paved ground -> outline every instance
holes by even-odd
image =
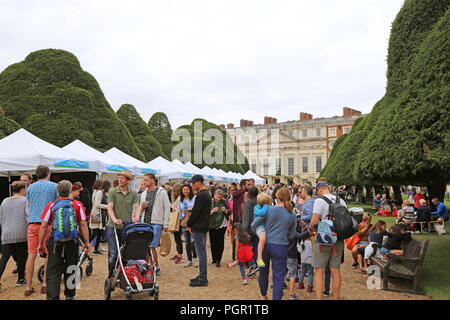
[[[208,267],[208,276],[210,284],[208,287],[192,288],[188,286],[189,280],[197,275],[198,269],[193,267],[187,268],[174,264],[169,258],[174,255],[174,243],[173,243],[171,255],[160,259],[161,274],[158,280],[160,287],[160,299],[171,300],[214,300],[218,299],[231,300],[239,300],[243,299],[256,300],[260,298],[259,289],[257,279],[250,279],[247,286],[242,284],[238,267],[230,269],[226,268],[225,264],[231,261],[231,244],[226,240],[223,264],[220,268],[210,264],[210,257]],[[397,299],[404,300],[415,300],[428,299],[430,297],[366,289],[367,276],[356,273],[351,267],[351,255],[346,249],[346,261],[342,266],[343,287],[342,292],[342,299],[353,300],[393,300]],[[103,299],[103,286],[107,271],[107,252],[102,256],[94,256],[94,271],[92,276],[88,277],[84,276],[81,284],[81,288],[77,293],[77,299],[98,300]],[[11,274],[13,263],[12,258],[6,269],[1,281],[3,288],[0,292],[0,300],[40,300],[45,299],[45,295],[36,293],[29,297],[23,297],[24,288],[18,288],[14,287],[17,277]],[[296,290],[301,300],[310,299],[315,299],[315,293],[308,293],[304,290]],[[112,295],[112,300],[124,300],[124,293],[118,288]],[[147,294],[134,295],[132,299],[151,299]],[[34,285],[35,289],[41,288],[35,276]],[[42,259],[38,258],[37,266],[41,264]],[[207,256],[210,256],[209,247]],[[106,249],[106,245],[102,247]]]

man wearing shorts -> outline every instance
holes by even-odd
[[[324,283],[323,279],[325,270],[329,264],[332,276],[332,283],[333,299],[337,300],[340,298],[341,278],[340,269],[344,248],[344,240],[338,240],[334,246],[327,246],[316,244],[313,250],[313,266],[315,269],[315,277],[316,295],[318,300],[322,300],[322,295]],[[319,197],[325,196],[334,203],[336,202],[336,196],[330,193],[329,187],[326,181],[320,181],[316,187],[318,198],[315,199],[313,207],[313,214],[310,226],[310,231],[314,231],[314,226],[319,224],[320,220],[325,220],[329,213],[329,206],[327,202]],[[346,207],[346,203],[341,199],[340,204]]]
[[[48,167],[39,165],[36,170],[36,176],[38,181],[30,185],[27,190],[26,196],[29,208],[28,219],[28,233],[27,237],[28,245],[28,256],[26,266],[26,289],[24,295],[28,296],[36,292],[32,286],[32,280],[34,272],[34,265],[37,254],[37,250],[39,243],[39,232],[42,223],[41,216],[47,204],[52,201],[56,200],[58,196],[56,183],[50,182],[50,171]],[[45,263],[44,275],[41,290],[42,295],[46,293],[46,261]],[[49,225],[45,238],[45,244],[48,239],[50,226]],[[44,246],[43,250],[46,254],[46,247]]]
[[[159,245],[162,233],[168,231],[170,216],[170,203],[167,191],[162,187],[157,187],[158,181],[153,173],[146,173],[144,176],[144,181],[146,188],[140,195],[140,205],[139,216],[135,217],[136,221],[138,218],[145,223],[149,224],[153,227],[154,237],[150,246],[155,263],[156,268],[155,270],[158,275],[160,271],[156,249]]]

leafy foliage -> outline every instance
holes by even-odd
[[[191,141],[191,154],[188,155],[192,163],[201,168],[207,165],[212,168],[221,169],[226,172],[231,171],[244,174],[245,172],[249,170],[249,166],[248,161],[236,145],[232,142],[231,138],[227,132],[216,125],[203,119],[194,119],[190,125],[180,126],[177,130],[182,129],[186,129],[192,138]],[[201,146],[202,153],[207,148],[211,148],[211,145],[216,147],[212,153],[212,157],[216,156],[216,150],[220,153],[217,155],[221,160],[222,164],[207,164],[203,158],[201,163],[195,162],[195,144]],[[211,140],[205,137],[204,133],[210,129],[218,129],[224,139],[217,140],[213,137]],[[226,164],[226,154],[231,154],[233,153],[234,164]],[[238,154],[245,160],[245,165],[238,164]],[[197,131],[196,122],[197,124],[201,123],[201,131]]]
[[[118,109],[117,114],[121,120],[129,129],[137,146],[138,146],[144,157],[139,159],[145,162],[150,161],[159,156],[163,156],[166,157],[162,149],[161,145],[152,135],[149,127],[145,121],[141,117],[133,105],[129,104],[124,104]]]
[[[354,182],[378,184],[434,183],[441,184],[450,180],[450,55],[450,0],[407,0],[393,23],[388,54],[388,82],[386,95],[374,107],[371,113],[357,123],[350,133],[332,153],[322,174],[337,184]]]
[[[91,146],[103,151],[115,146],[133,157],[144,158],[134,142],[128,129],[119,119],[105,98],[97,82],[94,77],[82,69],[78,60],[74,55],[64,50],[48,49],[34,52],[28,55],[25,60],[7,67],[0,75],[0,105],[4,108],[6,115],[17,122],[30,132],[51,143],[61,147],[77,139],[81,140]]]
[[[169,121],[166,114],[162,112],[157,112],[152,115],[148,122],[148,126],[150,130],[151,134],[160,144],[162,148],[162,153],[165,158],[170,160],[172,149],[174,145],[171,139],[172,133],[172,129]]]
[[[6,117],[2,108],[0,108],[0,139],[1,139],[13,133],[19,129],[21,128],[19,124],[13,120]]]

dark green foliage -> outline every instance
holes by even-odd
[[[117,114],[121,120],[129,129],[137,146],[138,146],[143,155],[142,161],[146,162],[150,161],[159,156],[166,157],[161,147],[161,145],[152,135],[149,127],[145,121],[141,117],[133,105],[128,104],[124,104],[118,109]]]
[[[190,125],[181,126],[176,130],[182,129],[186,129],[192,138],[191,141],[191,153],[189,158],[193,164],[201,168],[207,165],[212,168],[221,169],[226,172],[231,171],[243,174],[249,170],[248,160],[244,157],[242,153],[232,141],[227,132],[216,125],[203,119],[194,119]],[[202,147],[203,152],[211,143],[219,148],[215,149],[222,153],[219,154],[223,164],[207,164],[203,158],[201,163],[196,163],[195,161],[194,146],[197,141]],[[203,135],[208,129],[217,129],[221,132],[223,139],[220,141],[216,141],[214,137],[210,140]],[[234,164],[226,164],[226,155],[230,152],[234,152]],[[201,132],[197,132],[198,137],[195,136],[196,130],[194,125],[196,122],[200,122],[202,126]],[[237,163],[238,152],[240,153],[245,160],[245,164],[242,165]],[[211,155],[216,156],[215,152]],[[228,141],[228,150],[227,147],[227,139]],[[202,137],[199,142],[199,137]]]
[[[171,139],[172,133],[172,129],[169,121],[166,114],[162,112],[157,112],[152,115],[148,122],[148,126],[152,135],[161,145],[163,153],[165,158],[170,160],[172,149],[174,145]]]
[[[450,180],[450,16],[450,0],[407,0],[393,23],[388,56],[388,83],[386,95],[374,107],[371,113],[357,123],[350,133],[332,154],[323,172],[325,176],[337,184],[352,182],[371,184],[438,184],[442,186]]]
[[[6,117],[5,118],[4,112],[2,108],[0,108],[0,139],[1,139],[13,133],[19,129],[21,128],[19,124],[13,120]]]
[[[64,50],[48,49],[34,52],[28,55],[24,61],[11,65],[0,74],[0,104],[5,110],[7,116],[13,119],[30,132],[51,143],[61,147],[77,139],[81,140],[91,146],[103,151],[115,146],[133,157],[142,158],[142,154],[134,142],[128,129],[119,119],[105,98],[95,78],[87,72],[83,71],[77,58],[72,54]]]
[[[392,25],[391,36],[389,42],[388,56],[387,89],[387,93],[396,93],[397,91],[410,85],[407,80],[409,71],[410,70],[414,59],[425,37],[435,23],[446,11],[450,4],[449,0],[406,0],[403,6]]]

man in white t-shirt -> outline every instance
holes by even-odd
[[[334,246],[327,246],[316,244],[313,251],[313,265],[315,269],[315,279],[316,295],[318,300],[322,300],[322,295],[324,283],[323,277],[327,264],[330,267],[332,275],[332,283],[333,299],[338,300],[340,296],[341,281],[340,266],[344,249],[344,240],[338,240]],[[324,200],[319,197],[326,197],[334,203],[336,202],[336,196],[330,193],[329,187],[326,181],[320,181],[316,187],[318,198],[315,199],[313,209],[313,213],[310,225],[311,231],[315,231],[314,226],[319,224],[320,221],[326,219],[329,213],[329,204]],[[340,199],[340,204],[347,206],[344,200]]]

